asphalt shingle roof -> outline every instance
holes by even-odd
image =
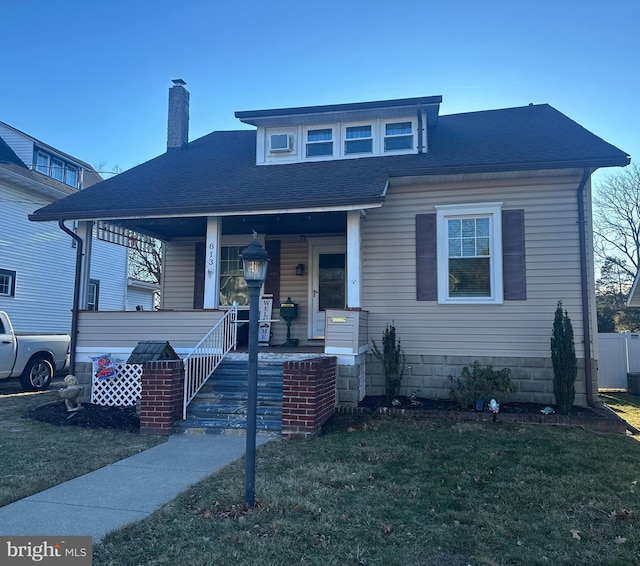
[[[118,175],[40,209],[30,217],[34,220],[89,218],[123,218],[142,215],[190,215],[347,205],[362,205],[380,203],[389,177],[451,173],[583,167],[623,166],[630,162],[627,154],[601,139],[550,106],[544,104],[521,107],[441,116],[437,127],[428,130],[428,153],[277,165],[255,165],[256,133],[252,130],[214,132],[190,143],[183,149],[173,150]]]

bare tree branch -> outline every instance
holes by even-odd
[[[593,201],[594,233],[594,253],[601,262],[612,262],[625,272],[629,280],[633,280],[637,274],[640,260],[640,166],[633,164],[620,172],[606,177],[604,181],[596,186]]]

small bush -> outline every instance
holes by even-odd
[[[505,368],[496,371],[490,366],[482,367],[478,361],[474,361],[471,367],[463,367],[460,377],[456,378],[449,376],[450,384],[450,398],[456,402],[462,409],[475,405],[477,400],[488,401],[494,397],[499,401],[500,393],[507,393],[515,391],[515,387],[510,378],[511,369]]]
[[[386,399],[389,403],[398,395],[405,367],[405,357],[399,339],[396,339],[396,330],[393,322],[387,325],[382,337],[382,351],[380,351],[375,342],[372,340],[373,355],[382,362],[385,379],[385,389]]]

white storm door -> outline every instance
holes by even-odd
[[[310,306],[309,337],[313,339],[323,339],[325,331],[325,309],[343,309],[346,305],[346,248],[344,244],[318,245],[312,246],[312,271],[311,278],[312,286],[310,290]]]

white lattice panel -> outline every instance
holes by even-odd
[[[94,374],[92,382],[91,403],[104,406],[133,406],[141,396],[142,386],[142,364],[114,364],[116,369],[116,377],[104,380],[99,380]]]

